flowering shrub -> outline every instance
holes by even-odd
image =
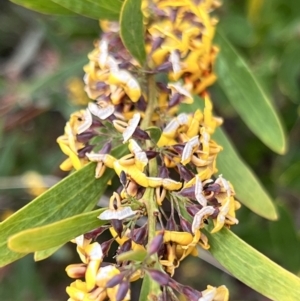
[[[218,1],[175,0],[138,1],[128,0],[123,3],[119,23],[111,12],[116,12],[121,2],[117,1],[103,5],[103,12],[110,11],[100,22],[102,33],[93,50],[88,56],[89,62],[84,68],[84,89],[91,100],[86,108],[72,114],[57,142],[67,158],[59,167],[65,171],[77,171],[10,218],[3,225],[10,250],[5,246],[6,258],[5,264],[21,257],[21,253],[36,252],[37,258],[49,256],[62,244],[72,239],[82,263],[69,265],[66,269],[68,276],[75,279],[66,289],[70,301],[131,300],[130,283],[143,278],[140,300],[179,300],[180,296],[193,301],[229,301],[229,290],[223,284],[217,287],[195,288],[181,284],[173,279],[174,273],[184,259],[189,256],[197,256],[203,249],[211,251],[232,274],[263,294],[278,300],[293,300],[275,294],[261,282],[267,269],[274,271],[273,276],[284,275],[299,288],[299,279],[268,260],[236,237],[228,229],[239,222],[235,212],[241,206],[236,197],[235,189],[225,174],[219,172],[217,159],[224,146],[212,137],[222,123],[222,118],[214,116],[212,100],[207,88],[216,81],[215,63],[219,48],[213,44],[217,20],[211,13],[220,5]],[[58,213],[56,217],[52,212],[39,221],[33,216],[31,222],[26,221],[28,212],[43,205],[46,213],[52,210],[48,198],[62,200],[57,208]],[[110,195],[107,208],[91,211],[108,184],[115,189]],[[255,277],[245,268],[241,274],[237,265],[242,263],[266,266]],[[268,203],[270,213],[244,202],[270,219],[277,218],[272,202]],[[114,241],[119,244],[114,262],[105,261]],[[274,287],[287,289],[291,286],[278,277],[273,283]],[[103,241],[100,234],[110,231],[111,239]],[[58,234],[50,242],[45,234],[53,231]],[[18,221],[22,226],[16,230],[6,230]],[[61,229],[66,232],[60,236]],[[192,111],[184,110],[188,106]]]

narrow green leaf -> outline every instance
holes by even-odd
[[[107,183],[114,175],[114,171],[108,168],[100,179],[95,179],[94,175],[95,169],[95,164],[91,163],[70,175],[22,208],[0,224],[0,267],[16,260],[26,255],[26,253],[17,253],[10,250],[7,245],[7,241],[9,237],[22,231],[55,222],[92,209],[100,197],[106,189]],[[119,157],[127,152],[125,144],[111,151],[113,155]]]
[[[252,132],[264,143],[272,150],[283,155],[286,151],[286,140],[283,128],[278,115],[272,103],[263,91],[257,80],[252,73],[246,63],[222,34],[217,33],[216,38],[216,44],[218,44],[221,50],[218,58],[216,67],[218,76],[218,82],[221,87],[233,106]]]
[[[101,209],[73,216],[69,218],[52,223],[44,226],[31,229],[20,232],[10,237],[8,241],[8,245],[10,249],[16,252],[28,253],[32,252],[46,250],[44,249],[54,248],[63,244],[78,236],[101,226],[107,222],[105,221],[100,221],[97,217],[105,209]]]
[[[143,15],[141,9],[141,0],[125,0],[123,4],[122,9],[120,15],[120,33],[123,43],[128,50],[137,60],[142,67],[144,65],[146,58],[146,54],[144,42],[145,41],[144,36]]]
[[[218,155],[217,160],[217,166],[219,173],[224,175],[224,177],[230,181],[234,187],[238,199],[246,206],[258,215],[271,220],[276,220],[277,216],[276,209],[270,197],[261,184],[258,178],[254,174],[250,168],[240,157],[227,136],[222,129],[218,128],[212,137],[224,148]]]
[[[209,242],[211,246],[209,250],[214,257],[235,277],[258,292],[274,301],[293,301],[299,299],[300,289],[300,278],[289,272],[278,265],[243,241],[229,230],[224,228],[219,233],[211,234],[207,231],[204,232],[208,237]]]
[[[99,19],[118,20],[119,16],[119,12],[117,11],[113,5],[109,5],[107,4],[111,2],[115,2],[117,1],[98,0],[100,1],[78,0],[50,0],[64,7],[81,15],[94,19]]]
[[[113,0],[109,1],[105,0],[88,0],[88,2],[90,2],[94,4],[102,7],[105,8],[105,9],[116,13],[119,14],[121,10],[123,2],[119,0]]]
[[[278,73],[278,79],[279,85],[283,93],[288,96],[298,105],[300,101],[300,89],[298,81],[299,76],[300,72],[300,62],[299,60],[300,46],[297,40],[288,43],[284,52],[281,58],[281,63],[280,69]]]
[[[283,203],[279,203],[277,207],[279,211],[279,217],[278,221],[269,224],[269,229],[271,234],[272,244],[273,245],[272,249],[276,256],[277,262],[286,268],[295,273],[300,271],[300,242],[294,222],[292,216]]]
[[[117,256],[117,261],[121,261],[120,262],[129,260],[132,261],[137,261],[141,262],[144,261],[148,254],[146,251],[147,250],[132,250],[127,252],[121,253],[121,254]]]
[[[36,0],[9,0],[12,2],[16,4],[35,11],[46,14],[67,15],[76,15],[71,11],[63,7],[57,3],[53,3],[52,1]]]
[[[34,253],[34,261],[41,261],[49,257],[55,253],[56,251],[62,247],[62,245],[59,246],[50,248],[45,250],[37,251]]]

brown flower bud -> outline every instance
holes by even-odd
[[[124,252],[126,252],[130,250],[131,250],[132,246],[132,241],[133,240],[129,239],[125,241],[121,247],[120,245],[119,251],[118,253],[120,254]]]
[[[104,257],[108,256],[108,253],[114,240],[114,238],[111,239],[106,241],[105,240],[102,244],[101,242],[101,246]]]
[[[196,290],[189,286],[183,286],[181,290],[181,293],[185,295],[189,301],[197,301],[202,297],[202,293]]]
[[[94,147],[93,145],[86,145],[86,146],[82,148],[77,151],[79,159],[80,158],[84,158],[86,153],[89,152],[91,152]]]
[[[164,231],[160,231],[152,240],[149,245],[148,250],[148,254],[151,255],[158,252],[161,247],[163,243]]]
[[[147,271],[152,279],[159,283],[162,286],[167,286],[170,280],[170,276],[167,274],[161,271],[153,269],[147,269]]]
[[[107,288],[111,288],[121,283],[122,282],[124,277],[126,273],[124,272],[121,273],[116,275],[109,280],[108,281],[106,285]]]
[[[178,229],[176,222],[173,215],[167,220],[167,222],[165,228],[166,230],[173,231],[177,231]]]
[[[111,222],[111,224],[116,232],[120,238],[122,238],[123,224],[121,220],[116,219],[112,219]]]
[[[135,138],[143,140],[149,140],[150,138],[150,137],[147,132],[144,131],[138,127],[137,127],[132,135]]]
[[[178,169],[181,179],[182,179],[187,182],[191,180],[193,177],[194,179],[194,174],[187,168],[181,164],[178,164]]]
[[[179,192],[179,196],[180,195],[184,197],[191,198],[189,199],[194,199],[194,200],[196,199],[195,194],[195,186],[190,186],[192,187],[184,188]]]
[[[108,143],[105,143],[101,150],[98,152],[101,154],[106,154],[110,153],[110,152],[112,148],[112,143],[110,142],[106,142]]]
[[[193,205],[191,206],[187,206],[186,209],[189,214],[193,217],[194,217],[196,213],[200,211],[202,208],[202,206],[200,205]]]
[[[129,283],[128,281],[124,281],[120,283],[118,291],[116,295],[116,301],[122,301],[125,297],[129,289]]]
[[[184,232],[192,233],[191,224],[191,223],[186,220],[186,219],[181,216],[180,217],[180,223],[181,227]]]
[[[179,104],[182,97],[181,96],[179,93],[175,93],[171,98],[168,103],[168,107],[170,108]]]
[[[148,159],[152,159],[156,157],[158,154],[158,152],[150,150],[146,151],[145,152]]]
[[[84,132],[76,135],[76,139],[77,141],[85,144],[86,143],[92,138],[96,135],[93,131],[86,131]]]
[[[164,179],[169,178],[169,172],[167,167],[163,165],[164,166],[160,166],[159,171],[159,177]]]
[[[104,232],[104,231],[108,229],[108,227],[106,226],[102,226],[104,227],[100,227],[89,232],[85,234],[84,233],[84,238],[89,239],[95,239]]]
[[[181,155],[183,152],[184,146],[186,145],[182,144],[175,144],[177,145],[173,145],[172,147],[177,153]]]
[[[120,179],[120,181],[123,187],[125,187],[127,182],[127,176],[125,172],[125,171],[122,170],[119,177]]]
[[[147,236],[148,230],[148,225],[146,222],[142,227],[133,230],[133,233],[131,237],[134,242],[138,244],[143,245],[145,242]]]

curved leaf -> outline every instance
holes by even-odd
[[[123,4],[120,16],[120,33],[123,43],[128,50],[137,60],[142,66],[145,62],[146,58],[146,54],[144,42],[145,41],[144,37],[143,16],[141,9],[141,0],[125,0]]]
[[[12,2],[16,4],[35,11],[46,14],[67,15],[75,15],[75,13],[63,7],[57,3],[51,2],[53,1],[35,0],[9,0]]]
[[[234,148],[232,143],[222,129],[218,128],[214,134],[215,139],[224,149],[218,154],[217,161],[217,167],[220,173],[224,175],[224,177],[230,181],[234,187],[238,199],[246,206],[254,212],[259,215],[270,220],[277,220],[277,216],[276,209],[270,197],[261,184],[259,180],[252,171],[240,157]]]
[[[32,252],[46,250],[44,249],[54,248],[61,245],[82,234],[92,230],[106,223],[106,221],[101,221],[96,217],[105,210],[103,208],[98,210],[77,215],[71,217],[48,225],[27,230],[18,233],[10,237],[8,241],[8,245],[10,249],[16,252],[24,252],[28,253]]]
[[[107,169],[103,176],[99,179],[95,179],[94,175],[95,169],[95,164],[91,163],[70,175],[22,208],[0,224],[0,267],[16,260],[26,255],[26,253],[17,253],[10,250],[7,245],[7,241],[9,237],[22,231],[55,222],[92,209],[96,204],[99,198],[106,190],[107,182],[114,176],[114,171]],[[127,151],[126,145],[121,145],[123,146],[113,149],[112,154],[118,157],[124,155]]]
[[[217,62],[216,66],[218,77],[218,82],[221,87],[233,106],[252,132],[264,143],[271,149],[277,153],[282,154],[286,152],[286,140],[283,128],[278,115],[273,105],[263,91],[261,87],[245,62],[223,35],[217,33],[216,38],[216,42],[219,46],[221,50]]]
[[[204,232],[208,237],[209,242],[211,246],[209,250],[216,259],[235,277],[253,289],[274,301],[291,301],[299,299],[300,289],[300,278],[289,272],[278,265],[243,241],[229,230],[224,228],[219,233],[211,234],[207,231]]]
[[[112,0],[108,1],[104,0],[99,1],[79,0],[50,0],[68,9],[77,13],[78,14],[94,19],[99,19],[118,20],[119,14],[119,12],[117,11],[109,5],[106,3],[113,2],[118,2]]]

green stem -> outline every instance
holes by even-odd
[[[144,118],[140,127],[145,130],[152,125],[152,117],[157,106],[157,92],[155,79],[154,75],[147,75],[147,98],[148,102],[147,107]],[[158,212],[156,199],[154,192],[154,188],[148,187],[145,192],[144,195],[145,204],[147,209],[148,221],[148,244],[155,237],[156,233],[156,216]],[[157,161],[155,157],[149,161],[149,177],[156,177],[158,172]],[[154,147],[151,141],[147,140],[146,143],[147,148]],[[156,263],[155,266],[158,267],[159,265],[157,255],[155,258]]]

